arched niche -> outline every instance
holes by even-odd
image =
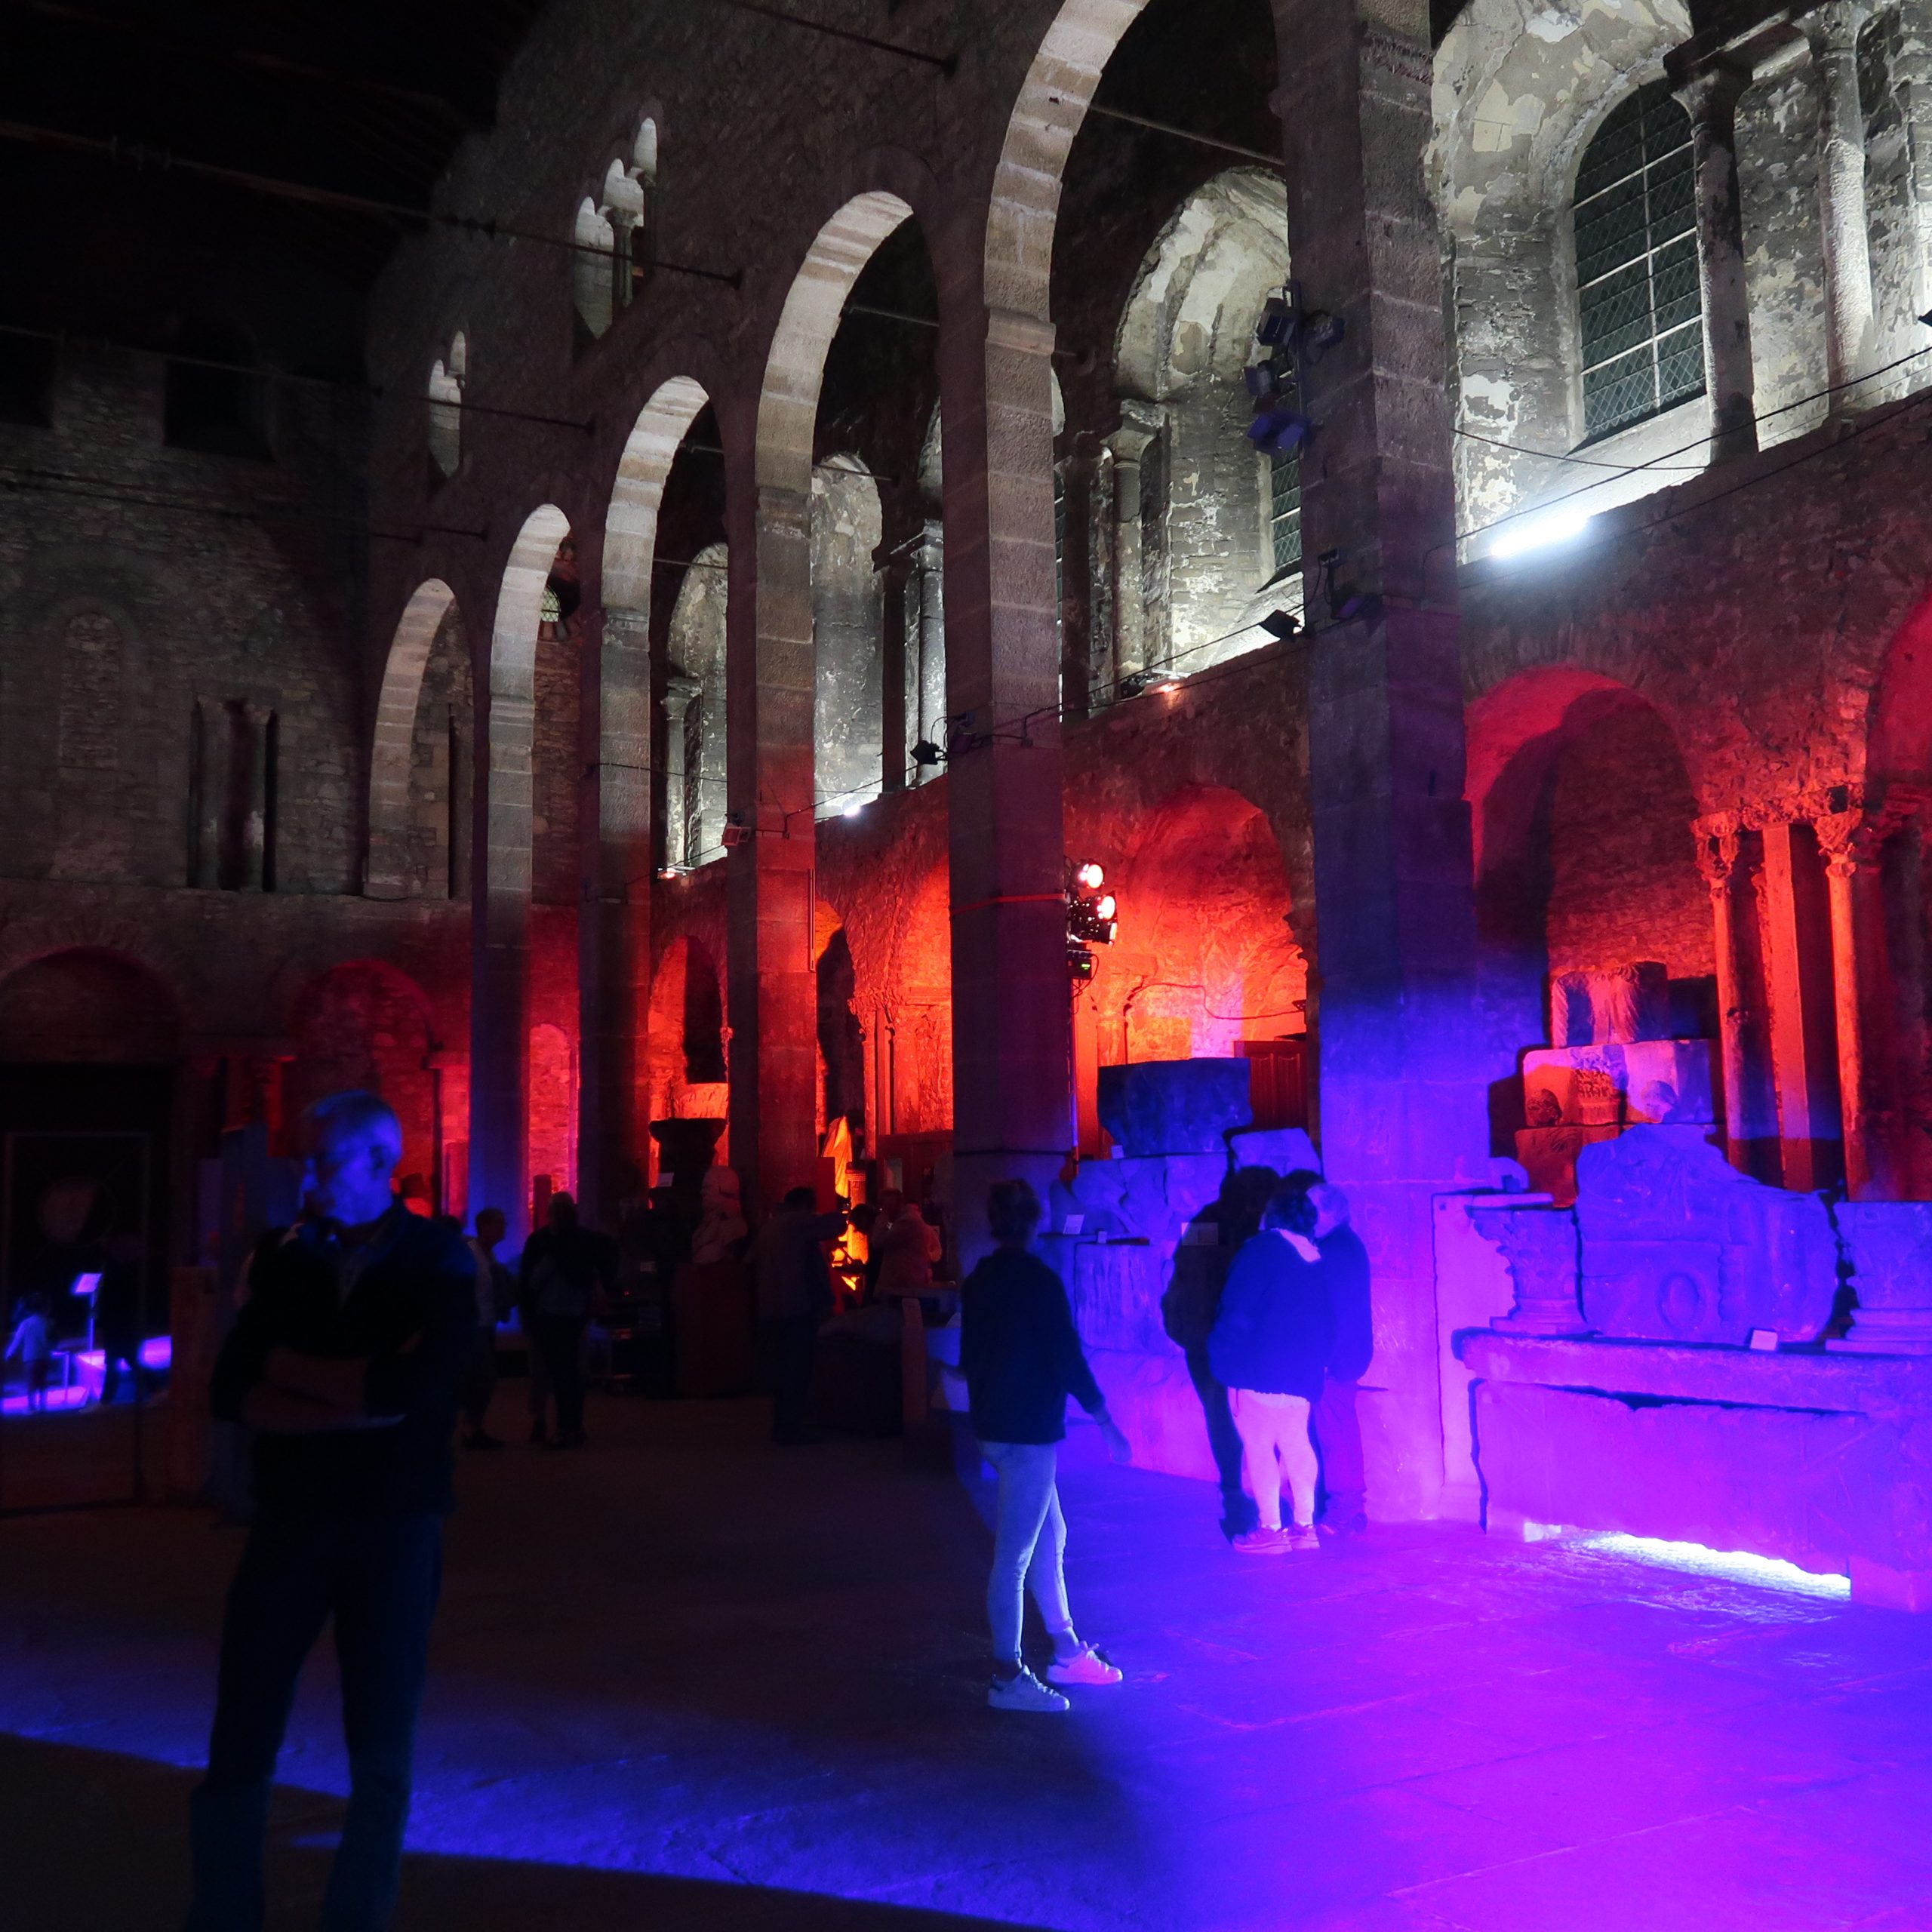
[[[460,608],[448,585],[433,578],[417,588],[398,623],[384,668],[371,761],[368,859],[364,891],[371,897],[467,897],[473,808],[474,709],[468,641]]]
[[[691,561],[674,603],[666,635],[666,851],[670,864],[690,870],[722,856],[726,808],[727,613],[729,586],[728,549],[721,543],[706,546]]]
[[[811,507],[811,562],[814,669],[814,759],[819,817],[854,814],[881,789],[883,711],[883,599],[875,557],[884,532],[879,488],[857,457],[841,454],[817,464],[812,474]]]
[[[0,1063],[162,1066],[179,1060],[181,1048],[181,1016],[176,998],[159,977],[143,964],[109,949],[84,946],[51,952],[21,966],[0,982]]]

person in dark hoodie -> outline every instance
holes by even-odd
[[[1319,1531],[1331,1537],[1355,1534],[1367,1528],[1364,1464],[1356,1401],[1360,1382],[1374,1355],[1370,1263],[1365,1245],[1349,1223],[1349,1204],[1342,1189],[1316,1178],[1307,1189],[1316,1217],[1312,1235],[1322,1257],[1322,1270],[1334,1324],[1334,1340],[1321,1390],[1312,1414],[1312,1431],[1320,1459],[1323,1499]]]
[[[1286,1186],[1269,1201],[1260,1232],[1244,1246],[1230,1270],[1208,1349],[1212,1373],[1229,1390],[1233,1420],[1241,1435],[1258,1519],[1256,1527],[1233,1539],[1233,1547],[1245,1554],[1275,1555],[1317,1549],[1313,1519],[1318,1464],[1309,1432],[1310,1410],[1320,1396],[1334,1340],[1334,1323],[1318,1247],[1312,1237],[1318,1217],[1306,1190]],[[1291,1493],[1292,1522],[1282,1524],[1281,1490],[1284,1480]]]
[[[979,1261],[962,1287],[960,1364],[968,1386],[973,1429],[998,1479],[994,1561],[987,1594],[995,1667],[987,1702],[993,1709],[1038,1712],[1065,1712],[1069,1702],[1053,1684],[1103,1685],[1120,1683],[1123,1673],[1074,1633],[1062,1568],[1066,1530],[1057,1491],[1057,1445],[1064,1437],[1066,1404],[1070,1394],[1095,1418],[1115,1462],[1131,1461],[1131,1445],[1112,1420],[1085,1360],[1061,1278],[1029,1248],[1042,1211],[1036,1192],[1024,1179],[994,1183],[987,1214],[996,1248]],[[1024,1595],[1030,1589],[1054,1643],[1054,1658],[1044,1684],[1021,1661]]]

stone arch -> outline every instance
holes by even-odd
[[[1292,903],[1285,860],[1266,813],[1241,794],[1224,786],[1192,784],[1169,796],[1149,815],[1118,878],[1118,938],[1105,951],[1094,986],[1101,1063],[1235,1056],[1245,1042],[1285,1038],[1304,1032],[1307,965],[1287,923]]]
[[[1694,826],[1700,807],[1671,719],[1639,691],[1598,673],[1569,666],[1527,672],[1487,693],[1469,709],[1467,787],[1474,822],[1478,966],[1497,1070],[1491,1110],[1494,1152],[1514,1153],[1513,1134],[1527,1122],[1517,1070],[1524,1053],[1549,1039],[1548,988],[1553,973],[1615,968],[1644,958],[1662,961],[1676,983],[1685,1027],[1715,1029],[1715,963],[1709,894],[1700,874]]]
[[[403,1130],[404,1149],[397,1177],[421,1177],[432,1201],[441,1199],[441,1151],[437,1140],[436,1073],[428,1063],[436,1043],[433,1007],[423,989],[410,977],[386,961],[371,958],[340,962],[309,981],[293,1004],[288,1028],[296,1051],[284,1073],[282,1093],[285,1118],[292,1120],[306,1107],[331,1094],[354,1088],[377,1091],[395,1109]]]
[[[1927,592],[1909,614],[1887,646],[1879,681],[1871,701],[1862,775],[1880,783],[1903,781],[1921,784],[1932,781],[1932,592]]]
[[[1461,428],[1455,449],[1460,525],[1473,529],[1589,482],[1592,474],[1553,460],[1583,440],[1580,359],[1571,205],[1577,161],[1604,117],[1642,83],[1661,75],[1664,54],[1690,36],[1690,17],[1678,0],[1646,0],[1613,10],[1563,0],[1533,15],[1504,0],[1472,0],[1446,35],[1435,59],[1429,178],[1451,248]],[[1642,463],[1708,433],[1709,403],[1700,400],[1621,432],[1591,453],[1606,461]],[[1632,478],[1611,477],[1578,503],[1592,510],[1657,488],[1703,462],[1697,450]]]
[[[1257,454],[1245,434],[1252,411],[1242,372],[1255,355],[1254,329],[1267,297],[1289,277],[1287,192],[1281,176],[1246,167],[1217,174],[1186,198],[1148,251],[1119,319],[1114,358],[1122,420],[1109,448],[1121,561],[1139,565],[1141,595],[1116,605],[1118,662],[1125,672],[1178,662],[1188,671],[1202,669],[1268,641],[1256,621],[1282,602],[1300,607],[1299,458],[1291,452],[1272,460]],[[1276,498],[1292,538],[1285,549],[1276,539]]]
[[[709,399],[703,385],[689,376],[674,375],[660,384],[645,405],[628,435],[613,485],[605,525],[601,583],[604,607],[648,615],[658,517],[666,486],[679,448]]]
[[[874,556],[883,538],[883,515],[878,487],[858,457],[841,454],[816,465],[811,478],[810,532],[814,675],[814,764],[817,816],[853,814],[881,790],[883,714],[883,597]]]
[[[20,964],[0,982],[0,1063],[73,1063],[162,1066],[178,1060],[181,1049],[181,1011],[176,995],[151,968],[126,953],[100,946],[79,946],[55,949]]]
[[[689,870],[721,856],[726,805],[727,611],[728,601],[728,552],[726,545],[715,543],[699,550],[678,589],[667,629],[666,855],[670,865]]]
[[[549,580],[571,527],[562,509],[546,503],[527,517],[506,558],[493,623],[477,804],[477,837],[483,854],[475,898],[469,1199],[503,1205],[514,1238],[527,1227],[527,1106],[531,912],[534,876],[534,745],[537,650]]]
[[[717,965],[709,948],[697,937],[684,934],[668,946],[656,974],[651,994],[646,1072],[647,1110],[649,1118],[722,1118],[726,1112],[726,1061],[722,985]]]
[[[378,899],[409,896],[412,769],[419,705],[431,654],[445,622],[462,623],[454,589],[441,578],[430,578],[416,588],[399,618],[385,663],[372,743],[370,766],[368,856],[365,869],[365,895]]]

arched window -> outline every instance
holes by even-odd
[[[460,460],[463,391],[466,374],[466,346],[463,334],[459,331],[452,339],[447,358],[438,358],[432,365],[428,382],[428,445],[435,481],[454,475]]]
[[[1607,117],[1586,149],[1577,171],[1574,205],[1586,440],[1602,436],[1704,393],[1700,278],[1695,232],[1690,121],[1662,79],[1637,90]]]
[[[573,289],[580,346],[604,334],[612,319],[612,267],[616,232],[592,197],[586,195],[580,204],[573,229]]]

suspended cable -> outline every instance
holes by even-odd
[[[1052,104],[1075,107],[1086,115],[1096,115],[1240,157],[1280,173],[1287,173],[1285,158],[1181,127],[1091,101],[1084,103],[1057,94],[1048,96]]]
[[[136,170],[183,174],[243,190],[332,210],[426,227],[441,227],[488,238],[527,242],[611,261],[614,251],[534,231],[511,227],[491,218],[455,215],[268,177],[174,155],[168,150],[114,138],[100,139],[0,118],[0,138],[132,165]],[[655,258],[651,269],[741,287],[743,270],[725,272]]]
[[[807,18],[754,0],[718,0],[718,3],[731,9],[933,67],[949,79],[958,69],[958,55],[943,56]]]

